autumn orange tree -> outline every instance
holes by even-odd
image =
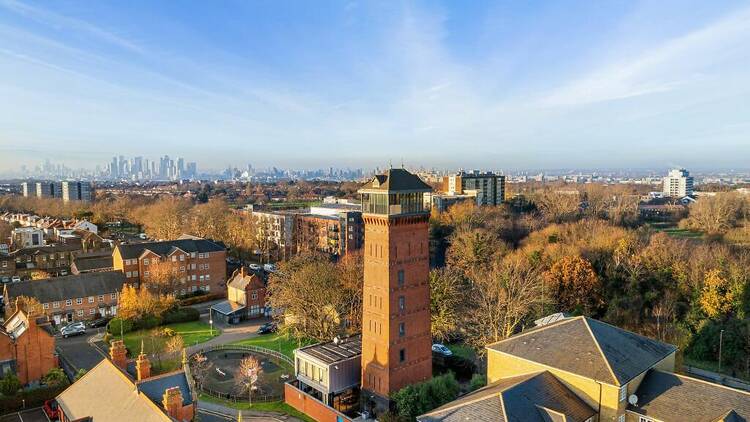
[[[131,285],[125,285],[122,290],[118,299],[118,317],[130,320],[137,321],[149,316],[154,316],[160,319],[165,312],[177,306],[177,301],[173,295],[169,294],[156,294],[149,291],[145,286],[138,288]]]
[[[604,304],[601,294],[602,286],[600,279],[589,261],[579,256],[565,256],[553,264],[544,274],[544,285],[549,292],[549,296],[557,303],[558,309],[565,311],[579,311],[589,315]]]
[[[148,267],[148,277],[146,277],[144,273],[145,282],[145,286],[153,292],[160,295],[174,292],[180,283],[181,276],[184,277],[184,273],[180,272],[178,267],[169,261],[162,261],[154,259]]]

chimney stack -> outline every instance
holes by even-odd
[[[181,391],[179,387],[172,387],[165,390],[163,397],[163,406],[166,411],[168,415],[178,420],[183,420],[183,399]]]
[[[137,357],[136,364],[137,380],[143,380],[149,378],[150,376],[151,363],[144,352],[144,344],[142,339],[141,352]]]
[[[126,371],[127,365],[127,350],[122,340],[115,340],[111,342],[110,349],[110,357],[113,363],[117,366]]]

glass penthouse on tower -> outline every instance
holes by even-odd
[[[424,206],[423,198],[425,193],[433,191],[430,186],[414,175],[403,169],[390,169],[381,175],[376,175],[373,179],[357,191],[361,196],[362,210],[363,214],[371,214],[392,216],[418,214],[430,212]]]

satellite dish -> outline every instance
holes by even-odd
[[[634,394],[632,394],[628,397],[628,401],[631,405],[635,406],[637,403],[638,401],[638,397]]]

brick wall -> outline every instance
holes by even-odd
[[[285,386],[285,402],[292,407],[319,422],[351,422],[352,420],[343,414],[328,406],[309,395],[296,388],[293,384],[287,383]]]
[[[33,381],[39,380],[53,368],[59,366],[55,354],[55,338],[31,319],[25,332],[13,341],[7,336],[0,337],[0,360],[15,360],[16,374],[23,385]]]

